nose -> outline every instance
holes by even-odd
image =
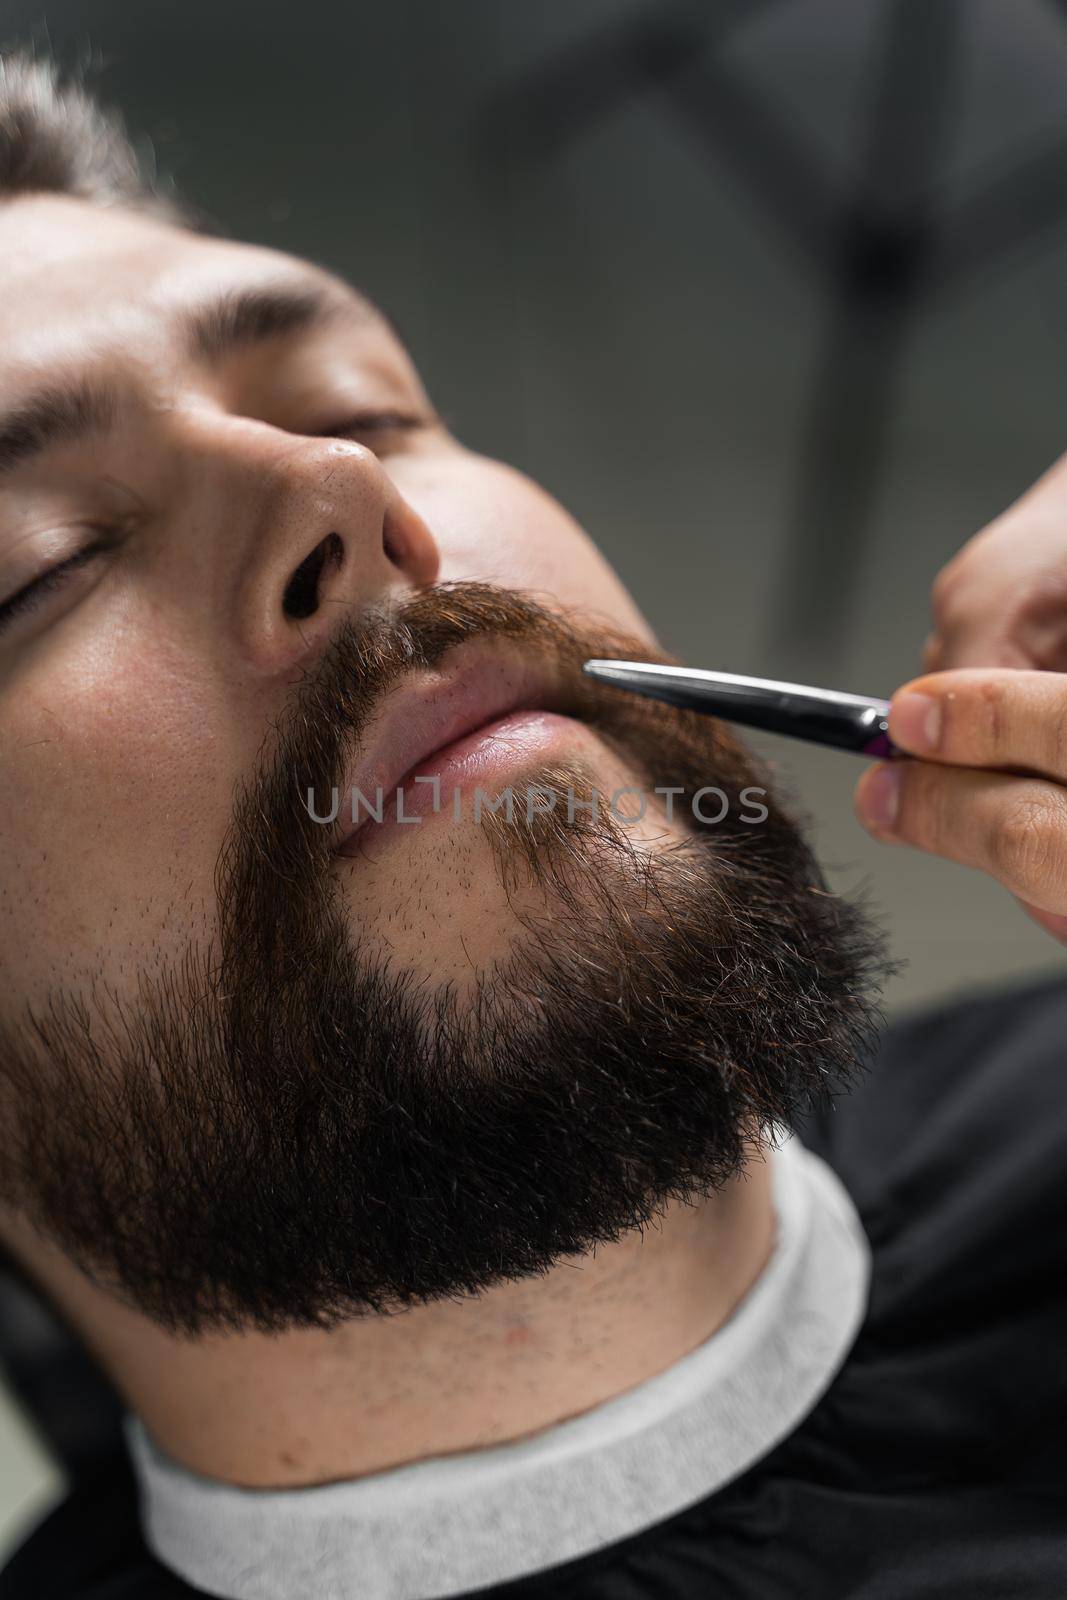
[[[322,650],[345,612],[358,611],[412,587],[434,583],[440,568],[440,550],[426,523],[404,499],[371,450],[343,440],[307,440],[274,465],[236,590],[236,629],[241,652],[250,668],[263,675],[283,672]]]

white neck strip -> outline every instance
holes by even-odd
[[[803,1421],[844,1361],[866,1312],[870,1251],[851,1199],[827,1165],[792,1138],[770,1154],[778,1225],[776,1246],[759,1279],[728,1321],[704,1343],[665,1371],[617,1397],[521,1441],[421,1461],[348,1482],[291,1490],[248,1490],[198,1477],[165,1458],[136,1418],[127,1419],[128,1439],[140,1486],[145,1537],[158,1558],[187,1581],[227,1600],[290,1600],[297,1594],[322,1600],[440,1600],[565,1562],[626,1538],[704,1499],[753,1465]]]

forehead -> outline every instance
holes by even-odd
[[[105,209],[65,197],[36,196],[0,204],[0,403],[27,378],[119,351],[147,362],[165,358],[174,345],[174,330],[191,308],[252,289],[322,290],[336,301],[349,326],[357,323],[368,342],[396,344],[385,321],[370,303],[333,275],[289,255],[262,247],[206,237],[119,208]]]

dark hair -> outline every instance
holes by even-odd
[[[146,170],[118,112],[100,105],[77,78],[63,78],[54,62],[19,49],[0,49],[0,202],[31,194],[51,193],[78,198],[103,207],[118,206],[135,209],[184,226],[199,225],[191,209],[174,198],[160,193],[155,180]]]

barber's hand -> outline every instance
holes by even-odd
[[[1048,932],[1067,944],[1067,674],[1017,670],[962,669],[930,674],[906,684],[893,699],[888,729],[893,742],[918,759],[889,761],[869,769],[860,780],[855,801],[860,820],[877,838],[907,844],[989,873],[1017,896],[1026,911]]]
[[[914,846],[988,872],[1014,893],[1030,915],[1051,934],[1067,944],[1067,455],[1013,506],[974,538],[938,575],[933,594],[934,627],[923,656],[928,675],[905,685],[894,698],[889,726],[894,742],[918,759],[884,764],[865,773],[856,792],[859,818],[877,837]]]

